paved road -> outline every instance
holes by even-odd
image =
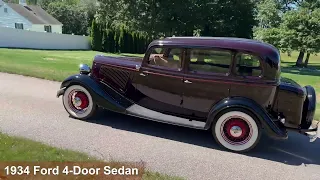
[[[308,142],[308,138],[300,135],[290,134],[290,138],[286,141],[276,141],[263,137],[261,142],[253,152],[243,155],[225,151],[218,147],[209,133],[204,131],[168,125],[125,116],[101,110],[92,120],[86,122],[69,118],[62,105],[61,98],[57,99],[55,95],[60,83],[14,75],[0,73],[0,131],[13,135],[23,136],[58,147],[81,151],[107,160],[111,158],[122,161],[145,161],[151,170],[184,177],[188,179],[246,179],[320,179],[320,140],[312,144]]]

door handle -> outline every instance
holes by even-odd
[[[143,77],[147,76],[148,72],[149,71],[142,71],[140,74],[140,76],[145,76]]]
[[[192,82],[188,80],[185,80],[184,83],[191,84]]]

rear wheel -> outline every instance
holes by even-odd
[[[260,139],[261,134],[261,130],[260,125],[255,118],[255,116],[251,113],[245,110],[239,109],[234,110],[228,110],[222,113],[215,121],[212,126],[212,132],[215,139],[219,144],[228,149],[232,151],[239,152],[244,152],[248,151],[252,149],[256,146]]]
[[[66,89],[62,99],[63,103],[64,106],[66,110],[73,118],[82,119],[87,119],[91,117],[95,112],[97,108],[97,107],[93,100],[91,95],[87,89],[82,86],[78,85],[72,85]]]

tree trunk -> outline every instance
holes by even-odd
[[[304,52],[302,51],[300,51],[298,58],[296,62],[296,66],[301,67],[303,66],[303,64]]]
[[[310,58],[310,53],[307,53],[306,60],[305,58],[304,66],[307,67],[308,66],[309,56]]]

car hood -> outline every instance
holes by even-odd
[[[94,57],[94,63],[97,63],[105,65],[111,65],[119,67],[126,68],[135,69],[136,67],[136,65],[141,65],[142,61],[143,58],[135,57],[118,57],[108,56],[98,55]]]

